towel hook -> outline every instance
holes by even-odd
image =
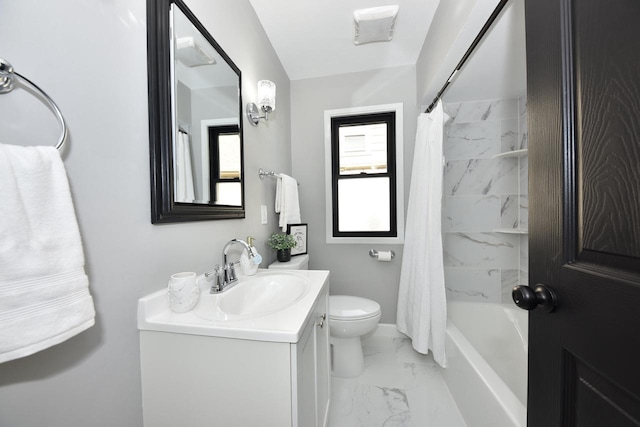
[[[0,94],[9,93],[14,88],[15,82],[15,75],[21,79],[42,95],[54,111],[62,128],[59,140],[55,147],[56,149],[60,150],[64,145],[68,134],[66,122],[59,108],[49,95],[42,89],[34,83],[24,76],[14,71],[13,67],[9,62],[2,58],[0,58]]]

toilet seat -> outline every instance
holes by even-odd
[[[377,302],[364,298],[354,296],[334,295],[330,295],[330,319],[337,320],[343,320],[345,321],[366,319],[378,316],[380,313],[380,306]]]

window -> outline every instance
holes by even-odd
[[[325,111],[325,140],[327,187],[327,243],[402,243],[403,237],[402,162],[397,160],[402,158],[402,104],[389,105],[342,110]]]
[[[230,126],[217,126],[208,128],[209,142],[210,166],[211,170],[210,177],[210,181],[211,201],[217,205],[241,206],[241,150],[239,132],[239,128],[235,125]]]

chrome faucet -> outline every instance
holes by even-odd
[[[248,244],[244,241],[239,239],[233,239],[228,242],[225,245],[223,249],[223,262],[226,267],[227,263],[227,254],[230,247],[235,244],[239,244],[243,246],[248,252],[249,257],[252,258],[256,255],[255,254],[253,248]]]
[[[235,264],[227,261],[228,249],[235,244],[239,244],[245,248],[248,252],[249,258],[252,259],[256,256],[254,249],[241,239],[233,239],[226,243],[223,249],[223,263],[222,268],[220,265],[216,265],[213,271],[205,273],[205,278],[214,275],[215,279],[213,285],[211,286],[210,293],[219,293],[230,287],[230,285],[235,284],[238,280],[238,279],[235,269]]]

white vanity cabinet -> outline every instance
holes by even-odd
[[[313,312],[313,316],[307,324],[300,340],[297,344],[291,346],[293,365],[296,370],[294,384],[295,384],[293,412],[293,418],[298,422],[293,424],[302,427],[310,426],[323,427],[327,425],[329,408],[330,384],[330,376],[328,306],[328,291],[321,295]]]
[[[213,336],[208,332],[199,335],[197,327],[206,328],[193,322],[182,334],[178,319],[186,324],[190,317],[175,313],[145,314],[139,305],[139,320],[141,356],[143,417],[145,427],[198,427],[202,426],[241,427],[282,427],[286,426],[309,427],[326,427],[328,418],[330,387],[328,304],[328,272],[324,282],[305,303],[305,315],[301,317],[294,336],[288,341],[273,333],[273,341],[231,337],[228,328],[221,328],[221,336]],[[258,330],[261,324],[269,324],[269,319],[257,317],[242,324],[247,331],[252,323]]]

